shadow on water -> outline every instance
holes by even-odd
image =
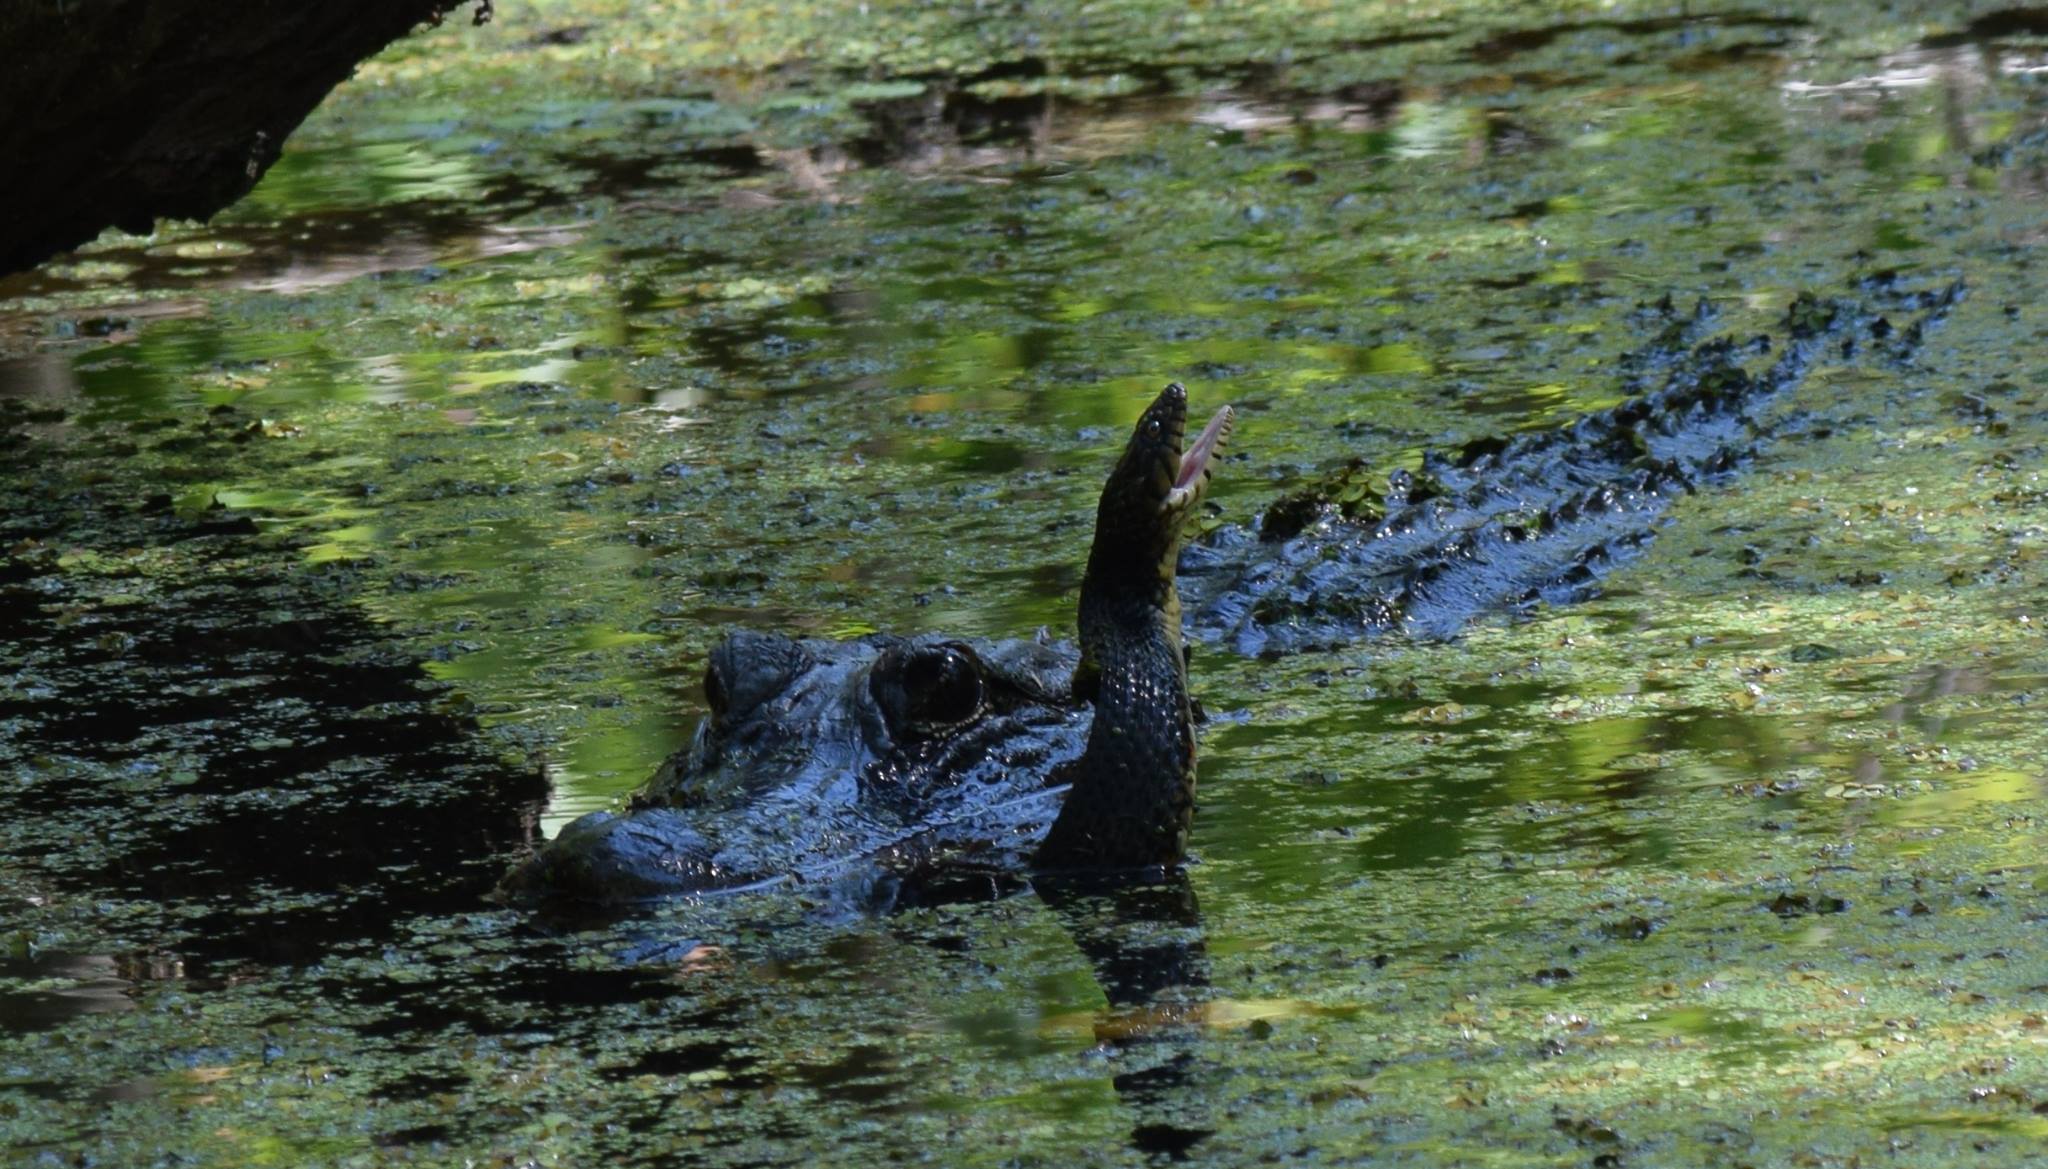
[[[104,967],[94,982],[175,979],[214,984],[245,967],[313,963],[339,941],[382,938],[405,916],[477,909],[511,851],[533,837],[546,788],[536,771],[502,763],[468,716],[348,600],[348,577],[284,567],[247,518],[218,510],[181,515],[167,494],[134,499],[57,474],[38,477],[40,451],[12,451],[2,465],[15,501],[0,524],[0,636],[9,683],[0,693],[0,759],[14,778],[0,793],[0,886],[33,902],[47,892],[130,904],[146,949],[107,957],[41,954],[32,963]],[[104,1006],[98,993],[47,1001],[9,1024],[43,1027]],[[11,399],[0,404],[17,424],[26,413]]]

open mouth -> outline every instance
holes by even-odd
[[[1234,423],[1234,409],[1225,405],[1216,412],[1198,437],[1181,455],[1177,475],[1163,502],[1163,509],[1175,510],[1188,508],[1198,501],[1205,490],[1210,473],[1210,464],[1226,443]]]

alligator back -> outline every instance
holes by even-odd
[[[1449,637],[1480,613],[1583,599],[1596,593],[1604,573],[1640,552],[1672,498],[1728,476],[1753,459],[1773,433],[1766,414],[1823,361],[1863,357],[1903,364],[1964,294],[1960,282],[1925,291],[1905,291],[1883,278],[1863,284],[1864,300],[1797,297],[1775,336],[1701,338],[1715,316],[1704,302],[1685,315],[1666,299],[1639,312],[1657,331],[1654,339],[1621,359],[1623,402],[1553,429],[1474,441],[1455,451],[1426,453],[1420,472],[1394,471],[1377,501],[1362,493],[1363,467],[1356,464],[1271,506],[1250,526],[1226,526],[1185,550],[1179,572],[1190,634],[1254,655],[1333,647],[1396,630],[1424,638]],[[1894,326],[1884,311],[1915,314],[1905,327]]]

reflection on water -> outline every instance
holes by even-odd
[[[815,46],[778,63],[701,65],[642,10],[591,1],[562,29],[485,30],[374,64],[304,130],[253,197],[212,224],[107,241],[0,286],[0,759],[0,1128],[14,1152],[128,1162],[391,1159],[786,1164],[957,1155],[961,1164],[1662,1159],[1998,1158],[2029,1138],[2036,1051],[2039,693],[2037,200],[2048,165],[2036,19],[2014,10],[1932,36],[1882,20],[1651,14],[1540,23],[1180,9],[1146,26],[967,38],[941,8],[795,36],[799,10],[699,12],[743,63],[784,42]],[[1012,636],[1068,628],[1101,461],[1164,378],[1241,408],[1240,440],[1213,493],[1220,523],[1357,459],[1362,477],[1415,468],[1420,453],[1613,405],[1637,302],[1709,297],[1737,331],[1894,264],[1968,279],[1973,295],[1910,371],[1825,367],[1771,425],[1787,438],[1732,487],[1679,502],[1648,556],[1596,601],[1462,636],[1255,663],[1201,649],[1193,676],[1208,709],[1195,866],[1161,887],[948,890],[883,920],[821,920],[803,896],[670,906],[609,923],[533,920],[484,899],[508,858],[546,826],[619,798],[691,732],[704,650],[732,624],[836,636],[882,628]],[[947,62],[828,55],[904,44],[908,19]]]
[[[44,1031],[83,1015],[130,1010],[135,1004],[128,994],[133,983],[122,975],[120,962],[114,956],[43,954],[30,958],[0,959],[0,977],[11,987],[37,985],[46,989],[11,989],[0,996],[0,1004],[11,1030],[24,1033]]]
[[[1062,921],[1089,962],[1113,1014],[1095,1030],[1113,1060],[1125,1065],[1111,1080],[1118,1095],[1133,1116],[1131,1144],[1136,1151],[1182,1160],[1215,1129],[1199,1106],[1189,1107],[1202,1056],[1196,1044],[1209,990],[1209,975],[1195,891],[1185,873],[1175,872],[1158,885],[1117,882],[1106,886],[1073,876],[1041,876],[1035,889]]]

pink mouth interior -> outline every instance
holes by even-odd
[[[1190,486],[1200,477],[1214,452],[1231,414],[1229,406],[1218,410],[1195,441],[1184,453],[1180,462],[1178,475],[1174,483],[1174,489],[1184,489]]]

